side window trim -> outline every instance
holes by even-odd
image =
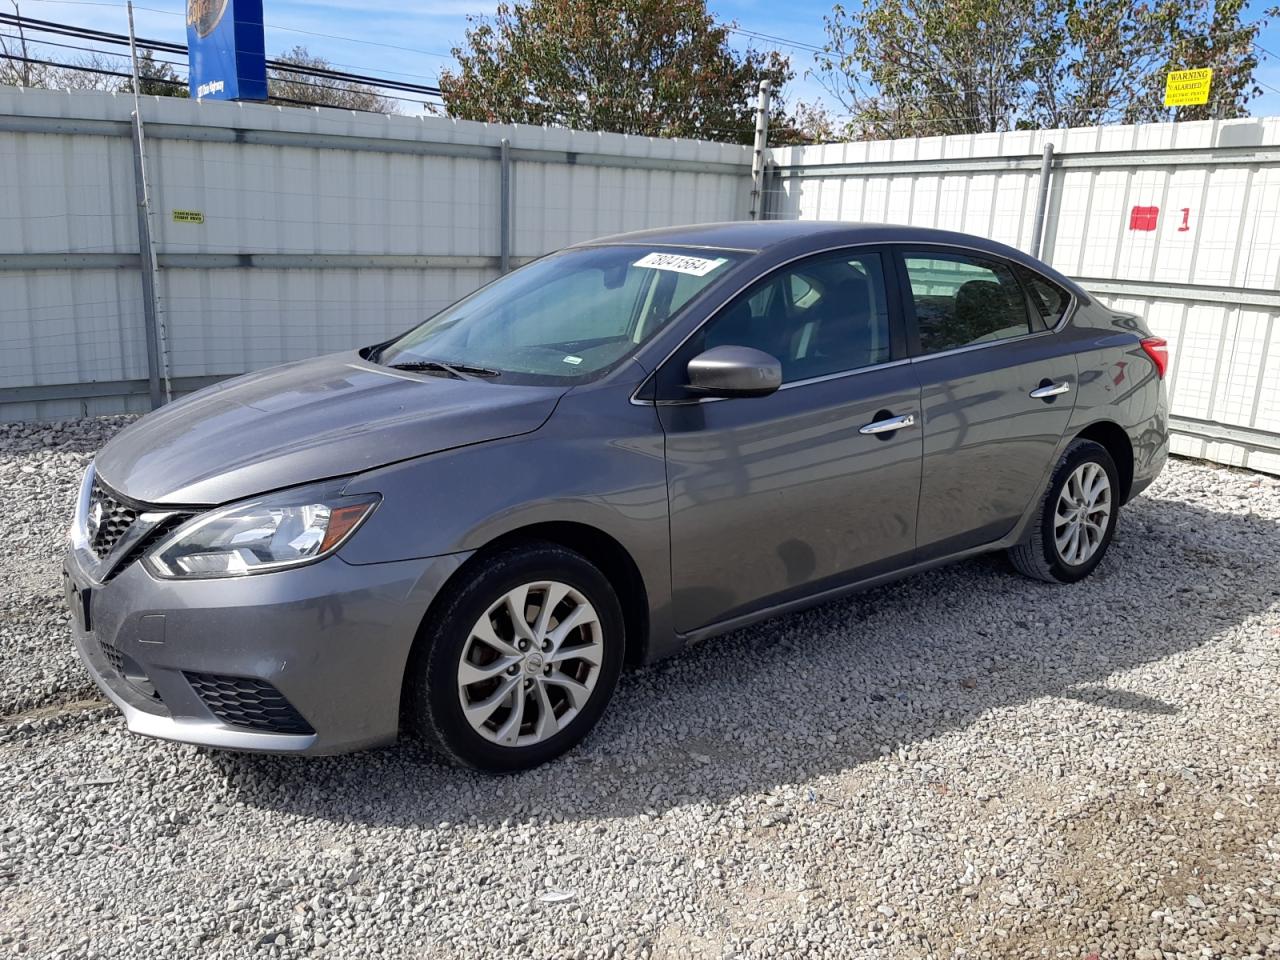
[[[1076,303],[1075,296],[1066,291],[1070,298],[1069,304],[1057,326],[1050,329],[1028,329],[1027,333],[1002,339],[964,345],[940,351],[925,353],[922,348],[915,302],[905,261],[908,253],[936,253],[953,257],[964,257],[979,263],[986,261],[1005,267],[1013,278],[1024,299],[1029,324],[1034,321],[1036,310],[1019,272],[1021,265],[995,254],[972,248],[942,244],[895,243],[891,245],[891,254],[900,277],[899,295],[906,325],[910,359],[914,363],[1004,344],[1020,342],[1028,338],[1055,333],[1062,328],[1073,311]]]

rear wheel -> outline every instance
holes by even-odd
[[[423,627],[406,677],[414,727],[429,743],[455,762],[494,772],[521,770],[546,762],[577,744],[600,719],[617,683],[623,657],[623,621],[617,597],[601,572],[581,555],[552,544],[532,544],[496,552],[474,566],[475,576],[458,585]]]
[[[1112,539],[1118,518],[1119,502],[1118,470],[1106,448],[1093,441],[1081,439],[1071,442],[1056,468],[1027,541],[1011,549],[1009,555],[1015,567],[1025,575],[1048,582],[1069,583],[1083,579],[1100,563]]]

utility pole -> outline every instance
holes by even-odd
[[[765,205],[763,191],[765,167],[765,152],[767,148],[771,85],[770,80],[762,80],[759,85],[754,140],[754,150],[752,162],[752,186],[749,218],[754,221],[763,218]]]

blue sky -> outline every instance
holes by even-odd
[[[437,2],[412,2],[392,0],[264,0],[268,53],[274,54],[298,44],[346,69],[432,83],[441,68],[450,64],[449,49],[464,36],[467,14],[490,14],[497,3],[486,0],[441,0]],[[741,28],[802,45],[821,45],[825,38],[823,18],[830,11],[832,0],[793,0],[784,4],[762,0],[710,0],[711,9],[722,20],[735,20]],[[124,0],[19,0],[24,15],[120,32],[126,31]],[[184,16],[185,0],[138,0],[134,9],[140,36],[177,41],[185,40]],[[754,40],[737,34],[734,41],[742,46],[774,47],[791,57],[797,76],[787,93],[789,99],[820,100],[837,112],[818,83],[805,75],[814,65],[812,52],[783,42]],[[1272,22],[1258,40],[1277,57],[1264,57],[1257,76],[1269,88],[1249,105],[1254,115],[1280,115],[1280,25]],[[72,52],[45,47],[46,53],[62,56]],[[1255,14],[1267,5],[1263,0],[1252,0]]]

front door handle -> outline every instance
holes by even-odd
[[[867,435],[871,435],[891,432],[915,425],[914,413],[875,421],[861,427],[859,433]]]
[[[1029,395],[1031,398],[1042,399],[1050,398],[1067,393],[1071,390],[1070,384],[1064,380],[1059,382],[1052,383],[1041,386],[1031,391]]]

